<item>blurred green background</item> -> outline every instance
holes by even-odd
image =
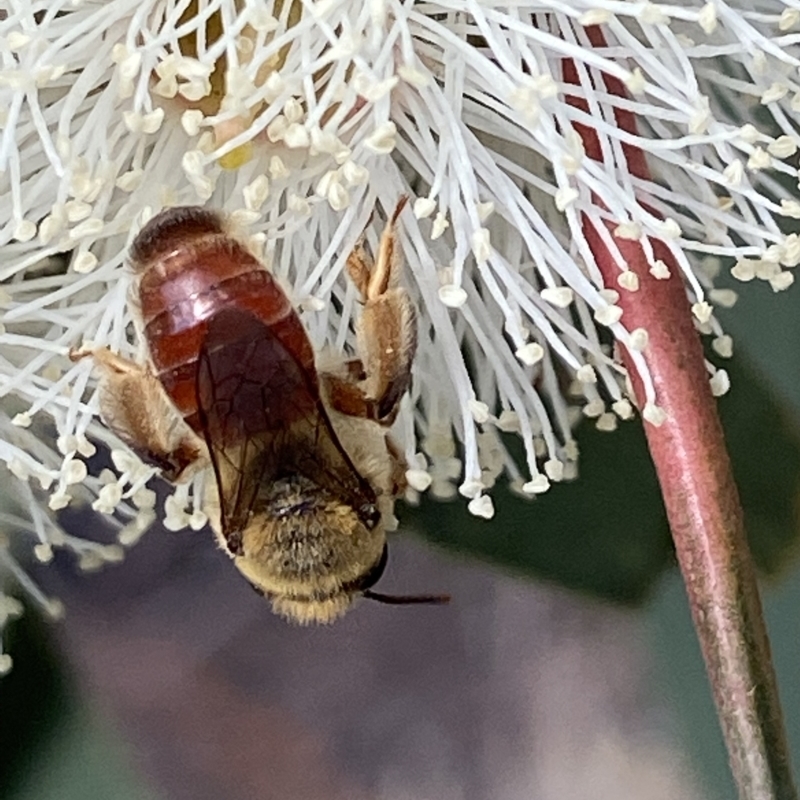
[[[452,504],[423,503],[419,509],[403,509],[403,518],[439,547],[483,559],[528,581],[545,579],[583,593],[638,607],[646,618],[660,689],[668,698],[708,796],[720,800],[736,796],[680,579],[676,571],[665,519],[639,423],[631,421],[614,434],[597,433],[589,423],[579,431],[581,478],[575,483],[556,486],[534,502],[523,501],[495,488],[496,518],[490,525],[467,515],[463,501]],[[800,470],[800,298],[797,288],[775,296],[767,285],[743,286],[736,308],[719,316],[734,340],[735,357],[727,363],[714,354],[711,360],[729,370],[733,389],[720,403],[753,548],[764,579],[765,604],[795,764],[800,764],[800,674],[798,670],[798,610],[800,606],[800,568],[795,555],[798,530],[797,505]],[[76,692],[49,628],[30,613],[9,628],[7,645],[15,658],[15,670],[0,683],[0,750],[3,754],[0,795],[18,800],[67,800],[73,798],[155,799],[146,777],[137,773],[134,757],[112,719],[97,708],[89,692]]]

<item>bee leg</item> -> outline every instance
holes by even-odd
[[[416,316],[407,292],[397,285],[401,268],[401,256],[395,235],[396,221],[408,198],[402,197],[382,234],[375,262],[368,256],[362,244],[358,245],[348,258],[347,267],[350,276],[361,295],[364,306],[356,327],[357,341],[364,376],[358,375],[349,365],[345,375],[324,375],[323,379],[332,406],[343,413],[359,417],[367,417],[385,425],[391,425],[397,415],[400,401],[410,385],[411,367],[417,344]]]
[[[113,353],[107,348],[71,350],[69,356],[73,362],[90,356],[100,375],[100,415],[106,426],[116,433],[143,461],[161,469],[163,476],[173,483],[206,464],[205,446],[179,415],[156,376],[148,368]]]
[[[349,380],[357,382],[362,381],[366,378],[366,374],[363,363],[360,358],[356,358],[348,360],[344,363],[343,368]]]
[[[391,474],[393,496],[398,496],[405,492],[408,486],[408,482],[406,477],[407,463],[405,458],[401,450],[388,434],[385,437],[386,448],[390,458],[392,467]]]

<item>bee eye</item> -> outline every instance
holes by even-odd
[[[388,558],[388,549],[386,544],[384,544],[380,558],[368,571],[352,582],[342,585],[342,591],[349,594],[357,593],[366,591],[380,579],[386,567]]]
[[[381,514],[377,507],[371,503],[362,505],[359,509],[358,515],[362,522],[369,530],[373,530],[378,524],[381,518]]]

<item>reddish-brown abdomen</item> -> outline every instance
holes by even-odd
[[[240,243],[223,232],[218,216],[199,208],[168,209],[153,219],[137,236],[131,251],[134,268],[140,273],[139,293],[145,334],[156,373],[179,411],[196,430],[196,394],[197,360],[204,341],[209,320],[223,309],[234,307],[249,311],[263,322],[310,376],[315,377],[313,350],[300,320],[285,294],[265,267]]]

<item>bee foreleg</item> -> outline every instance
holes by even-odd
[[[71,350],[70,357],[74,362],[90,356],[100,375],[100,415],[106,426],[116,433],[143,461],[159,468],[166,479],[174,482],[186,476],[187,468],[192,471],[205,465],[207,458],[204,445],[188,426],[174,407],[159,381],[150,369],[113,353],[106,348]]]
[[[391,424],[396,416],[400,400],[408,389],[417,341],[415,312],[407,292],[397,285],[401,266],[400,252],[396,242],[395,229],[396,220],[408,200],[402,197],[381,236],[377,257],[372,263],[362,245],[357,246],[348,260],[348,273],[361,294],[364,307],[356,328],[357,340],[363,377],[351,368],[346,376],[323,375],[332,406],[346,414],[371,418],[383,424]]]

